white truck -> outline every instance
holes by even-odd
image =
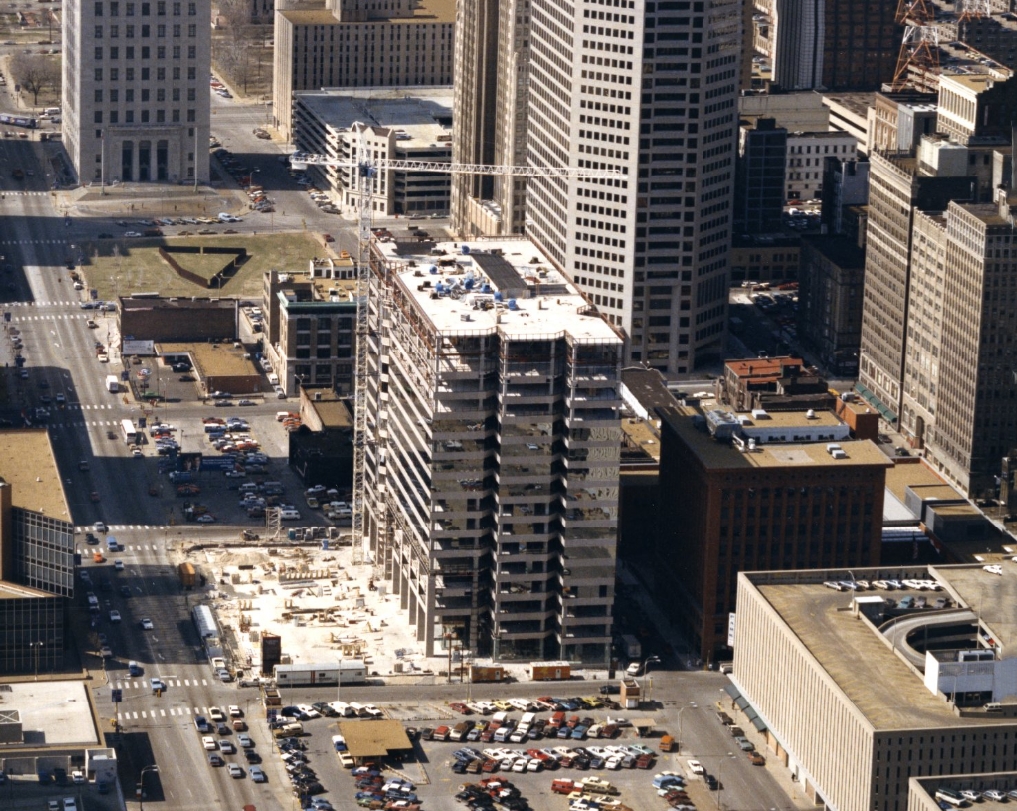
[[[109,392],[114,393],[119,392],[119,381],[117,376],[112,374],[106,376],[106,387]]]

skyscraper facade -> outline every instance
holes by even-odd
[[[522,166],[526,164],[527,109],[530,0],[464,0],[456,6],[456,64],[453,145],[453,159],[457,162]],[[497,235],[522,232],[524,225],[526,180],[520,177],[485,175],[458,175],[453,179],[451,225],[462,236]]]
[[[207,83],[210,67],[210,9],[208,3],[190,0],[69,0],[64,7],[63,34],[63,139],[81,183],[208,181],[210,98]]]
[[[719,358],[724,341],[738,119],[737,112],[742,6],[737,0],[684,0],[638,4],[632,0],[537,0],[531,3],[528,85],[527,155],[532,166],[553,168],[567,166],[617,170],[619,177],[606,179],[537,177],[529,180],[526,194],[527,234],[627,338],[628,359],[670,373],[689,372],[701,361]]]

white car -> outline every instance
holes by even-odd
[[[141,621],[141,625],[142,629],[147,630],[154,630],[154,626],[153,621],[149,618],[143,618]]]
[[[201,740],[204,749],[209,751],[217,749],[216,740],[211,736],[204,736]]]
[[[73,770],[71,774],[72,782],[75,784],[82,784],[86,782],[85,774],[80,770]]]
[[[122,618],[120,612],[114,609],[109,612],[109,618],[111,622],[120,622]]]
[[[229,705],[227,709],[229,716],[233,718],[240,718],[243,714],[239,706],[237,705]]]
[[[634,662],[629,664],[626,670],[626,674],[630,676],[638,676],[642,668],[642,664],[639,662]]]
[[[118,559],[114,562],[114,569],[117,571],[124,571],[125,566],[122,560]]]
[[[695,759],[688,759],[687,764],[690,772],[695,775],[701,775],[705,774],[705,769],[701,763],[701,762]]]

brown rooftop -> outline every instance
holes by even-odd
[[[384,757],[393,752],[412,751],[412,745],[401,722],[390,720],[364,720],[362,721],[344,721],[339,723],[339,732],[345,739],[350,755],[357,759]]]
[[[12,506],[43,513],[52,518],[67,521],[71,518],[48,432],[45,428],[33,428],[0,431],[0,477],[12,486]]]
[[[201,377],[229,377],[258,375],[258,371],[242,346],[235,349],[231,343],[211,343],[197,342],[195,343],[164,343],[159,345],[158,352],[168,354],[179,354],[186,353],[190,355]]]
[[[804,367],[803,359],[786,356],[784,357],[748,359],[746,360],[730,360],[725,363],[726,368],[735,373],[739,378],[746,377],[752,378],[767,377],[780,378],[784,368],[791,366]]]

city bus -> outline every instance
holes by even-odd
[[[121,420],[121,428],[126,444],[135,444],[137,440],[137,431],[132,421],[128,419]]]

